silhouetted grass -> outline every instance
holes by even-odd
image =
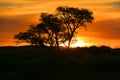
[[[91,46],[93,47],[75,48],[69,48],[71,49],[64,48],[60,48],[59,51],[57,51],[55,50],[57,49],[48,47],[44,48],[28,46],[24,46],[20,47],[0,47],[0,70],[1,80],[49,80],[47,79],[56,80],[120,80],[120,49],[112,49],[108,47],[104,46],[99,47]]]

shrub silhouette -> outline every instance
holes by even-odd
[[[120,49],[112,49],[108,47],[93,47],[77,48],[60,48],[60,51],[56,53],[54,50],[55,50],[55,48],[47,47],[52,51],[47,51],[46,48],[42,48],[35,46],[23,46],[19,47],[0,47],[0,64],[1,64],[0,68],[1,72],[0,71],[1,75],[0,80],[9,80],[7,79],[14,80],[37,80],[46,79],[46,80],[50,79],[55,80],[64,80],[68,79],[73,80],[88,80],[92,78],[96,80],[119,80],[120,78],[119,74],[120,72]],[[113,55],[109,54],[109,49],[112,54]],[[97,52],[95,53],[97,54],[93,54],[93,52]],[[108,54],[104,56],[103,54]],[[94,51],[93,50],[93,48],[96,50]],[[3,76],[3,79],[1,79],[2,78]]]

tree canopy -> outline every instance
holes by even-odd
[[[70,7],[58,7],[57,10],[59,18],[60,18],[67,29],[67,31],[69,35],[68,43],[68,47],[70,47],[71,41],[73,37],[75,34],[76,30],[80,27],[86,27],[87,22],[88,23],[92,23],[93,19],[94,19],[92,15],[93,13],[87,9],[81,9]]]
[[[70,47],[71,41],[72,41],[74,36],[75,36],[75,32],[76,33],[78,28],[81,27],[82,27],[86,28],[86,24],[88,23],[92,23],[93,19],[94,19],[93,17],[93,13],[87,9],[80,9],[72,7],[59,7],[56,9],[57,13],[53,14],[41,13],[40,18],[40,23],[39,23],[35,25],[31,25],[29,29],[25,32],[20,32],[14,36],[15,40],[16,38],[18,42],[26,42],[31,44],[32,45],[42,46],[40,47],[45,46],[52,46],[59,47],[60,44],[64,44],[65,42],[69,42],[68,43],[67,47]]]

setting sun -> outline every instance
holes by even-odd
[[[73,43],[71,43],[70,47],[74,48],[77,47],[84,47],[92,45],[93,44],[88,43],[83,40],[82,40],[77,37],[77,41]],[[68,42],[64,43],[66,44],[60,44],[60,46],[67,46]]]
[[[71,47],[85,47],[86,45],[87,44],[83,41],[78,41],[76,42],[72,44],[71,43]]]

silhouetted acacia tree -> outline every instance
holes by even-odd
[[[18,40],[18,42],[26,42],[32,44],[32,45],[43,46],[45,45],[54,46],[58,48],[61,43],[63,43],[64,44],[67,40],[68,42],[67,48],[68,46],[69,48],[72,40],[73,40],[77,29],[82,26],[83,27],[85,28],[86,27],[86,23],[92,23],[93,19],[94,19],[92,15],[93,13],[90,11],[86,9],[81,9],[70,7],[59,7],[55,10],[57,10],[57,12],[54,16],[54,14],[41,13],[40,19],[40,23],[34,26],[32,25],[31,24],[30,29],[29,29],[25,32],[21,32],[15,35],[14,38]]]
[[[58,16],[62,21],[64,26],[67,28],[68,36],[69,40],[68,38],[68,47],[70,47],[70,45],[74,35],[75,35],[76,30],[81,26],[84,27],[86,27],[86,23],[92,23],[93,19],[94,19],[92,15],[93,13],[87,9],[81,9],[70,7],[59,7],[57,8]]]

